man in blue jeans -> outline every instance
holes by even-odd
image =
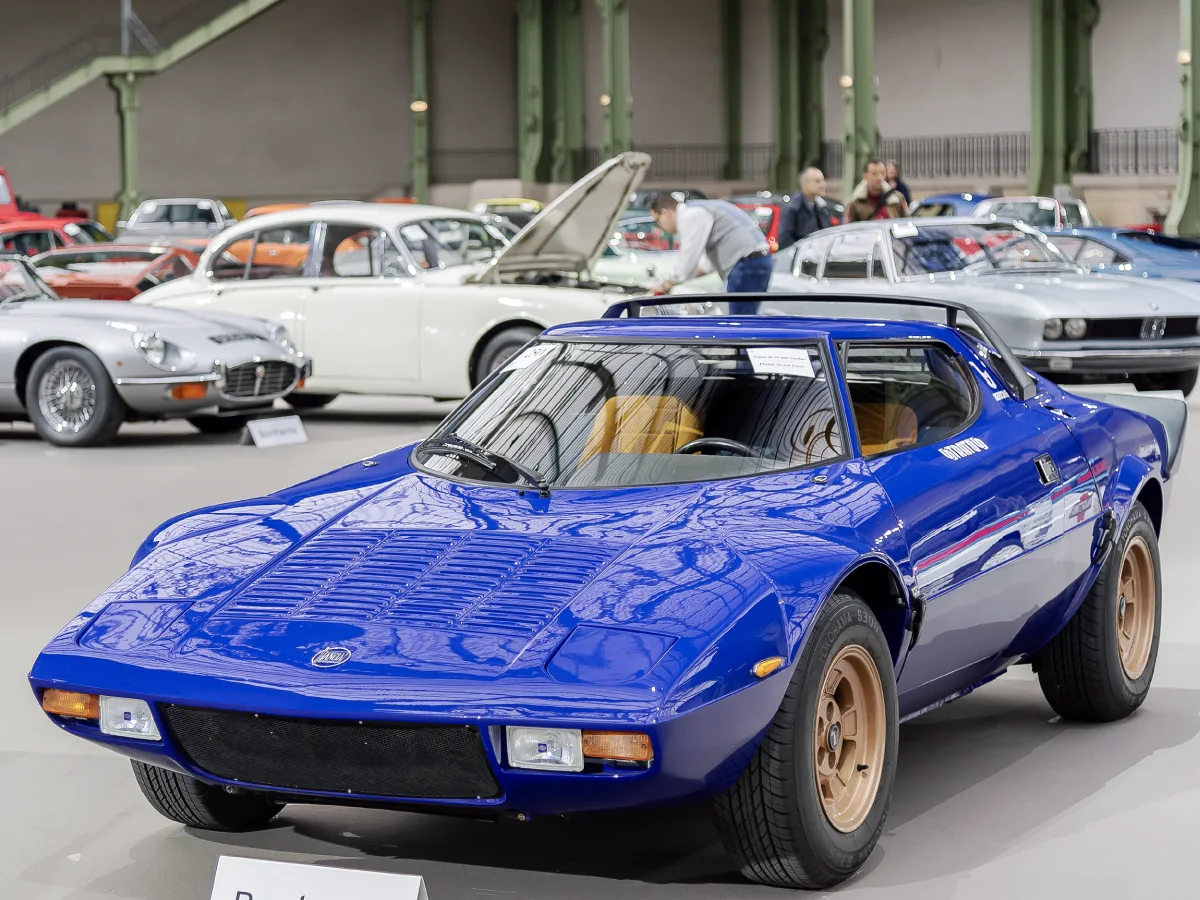
[[[723,279],[727,293],[761,293],[767,291],[773,268],[769,246],[760,228],[748,214],[731,203],[718,200],[692,200],[682,204],[668,193],[659,193],[653,201],[649,210],[657,225],[665,231],[675,234],[680,245],[680,252],[673,275],[660,287],[667,294],[675,285],[707,273],[701,262],[705,257]],[[730,301],[729,312],[735,315],[752,315],[758,313],[759,301]]]

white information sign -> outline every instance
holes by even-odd
[[[522,369],[532,365],[555,350],[557,345],[550,343],[543,343],[528,348],[507,363],[504,368],[505,371]]]
[[[253,444],[257,447],[263,448],[305,443],[308,438],[302,422],[299,417],[294,415],[250,420],[246,426]]]
[[[210,900],[428,900],[423,878],[417,876],[385,873],[222,856],[219,860]]]
[[[807,349],[790,347],[753,347],[746,350],[754,372],[760,374],[781,374],[812,378],[814,373]]]

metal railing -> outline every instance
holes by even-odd
[[[7,109],[26,97],[102,56],[120,55],[122,50],[121,20],[115,14],[111,23],[91,28],[68,41],[38,56],[22,67],[12,72],[0,72],[0,110]],[[169,15],[142,19],[146,28],[161,46],[167,46],[234,6],[238,0],[192,0]],[[145,52],[137,46],[135,52]]]
[[[1174,175],[1178,173],[1179,153],[1179,138],[1176,129],[1171,127],[1099,130],[1092,132],[1089,153],[1089,171],[1097,174],[1112,175]]]

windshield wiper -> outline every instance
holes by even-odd
[[[503,480],[507,480],[501,470],[505,465],[527,482],[538,488],[541,497],[546,498],[551,496],[549,481],[542,474],[498,452],[490,450],[456,434],[452,433],[428,439],[418,448],[420,452],[459,456],[470,460]]]
[[[0,298],[0,305],[11,303],[15,303],[30,300],[36,300],[40,298],[44,295],[39,292],[33,291],[25,291]]]

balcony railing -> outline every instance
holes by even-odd
[[[1108,175],[1175,175],[1178,171],[1179,140],[1177,131],[1170,127],[1134,129],[1110,129],[1093,132],[1090,149],[1090,169],[1093,173]]]

